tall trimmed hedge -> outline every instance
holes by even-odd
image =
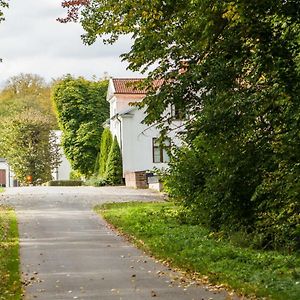
[[[80,172],[84,177],[89,177],[94,173],[94,169],[96,162],[97,155],[99,151],[99,143],[103,129],[101,125],[109,116],[109,104],[106,99],[108,81],[91,82],[81,77],[75,78],[68,75],[53,86],[52,96],[55,106],[59,125],[63,133],[62,145],[66,156],[70,162],[73,170]]]
[[[116,137],[115,136],[109,154],[107,163],[106,176],[107,181],[111,184],[117,185],[122,183],[122,172],[123,174],[122,165],[122,160],[120,148]]]

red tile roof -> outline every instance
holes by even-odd
[[[117,78],[113,79],[112,79],[116,94],[146,94],[146,90],[144,89],[137,89],[139,88],[135,85],[143,80],[142,78],[140,79],[136,78],[132,79],[122,78],[123,79]]]
[[[141,89],[136,86],[137,84],[143,80],[145,79],[143,78],[116,78],[112,79],[116,94],[145,94],[147,93],[147,89]],[[156,80],[154,84],[156,88],[162,84],[162,81],[160,80]]]

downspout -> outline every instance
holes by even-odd
[[[117,121],[118,120],[120,126],[119,127],[120,141],[120,148],[122,154],[122,147],[123,149],[122,144],[122,126],[121,128],[122,124],[120,117],[119,119],[119,115],[117,112],[116,117]]]
[[[120,148],[122,160],[122,166],[123,172],[122,176],[123,178],[125,177],[124,174],[124,167],[123,163],[124,163],[123,157],[123,153],[122,151],[123,147],[122,142],[122,126],[121,128],[122,124],[120,117],[119,119],[119,115],[117,112],[116,117],[117,121],[118,121],[120,126],[119,126],[120,142]]]

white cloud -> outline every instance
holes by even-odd
[[[130,49],[131,42],[129,37],[123,37],[116,45],[103,45],[100,41],[91,46],[84,46],[79,36],[84,32],[79,24],[61,24],[56,21],[56,17],[64,16],[65,11],[60,7],[61,0],[16,0],[12,1],[9,9],[6,13],[6,21],[0,24],[0,57],[4,60],[0,65],[0,82],[20,73],[33,73],[38,74],[44,77],[48,80],[61,76],[68,73],[78,76],[84,76],[90,79],[93,74],[99,77],[106,72],[115,77],[130,76],[140,76],[126,70],[126,64],[121,62],[120,54],[126,52]]]

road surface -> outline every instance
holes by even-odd
[[[121,187],[104,187],[100,188],[86,187],[26,187],[6,189],[5,193],[0,196],[0,203],[8,203],[16,208],[19,222],[21,269],[25,289],[24,300],[37,299],[49,300],[56,299],[63,300],[67,299],[96,300],[146,300],[150,299],[175,300],[204,300],[234,299],[225,291],[213,291],[209,288],[193,281],[188,281],[179,274],[167,268],[134,247],[110,229],[105,222],[92,211],[94,205],[106,202],[121,201],[146,201],[163,200],[158,193],[148,190],[138,190]]]

